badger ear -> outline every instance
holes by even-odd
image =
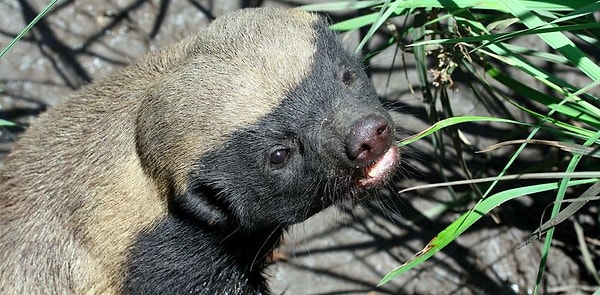
[[[192,190],[188,189],[185,193],[177,195],[170,199],[169,206],[169,212],[179,218],[188,220],[194,223],[202,223],[212,227],[224,227],[233,225],[233,220],[229,213],[228,206],[220,200],[214,190],[207,187],[196,187]]]

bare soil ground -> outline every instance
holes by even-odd
[[[485,217],[457,241],[422,266],[379,288],[374,287],[386,273],[411,257],[441,230],[473,204],[466,202],[451,212],[435,213],[442,202],[456,201],[457,197],[468,195],[469,186],[457,187],[451,193],[447,188],[414,192],[398,195],[396,191],[413,185],[465,178],[454,156],[458,152],[448,145],[446,156],[441,162],[429,141],[422,141],[404,150],[404,161],[393,188],[381,192],[374,200],[356,208],[344,207],[332,208],[291,229],[281,250],[283,257],[270,269],[274,294],[530,294],[533,287],[540,256],[540,241],[525,247],[518,247],[538,225],[542,210],[551,200],[543,197],[521,198],[506,204],[494,212],[495,219]],[[63,1],[0,61],[0,117],[27,125],[41,112],[82,86],[116,71],[144,53],[180,39],[203,28],[215,17],[246,6],[291,6],[295,4],[278,1],[130,0],[87,0],[83,1]],[[373,59],[368,69],[381,96],[390,105],[400,136],[415,133],[427,127],[427,110],[429,106],[410,86],[416,84],[417,76],[409,54],[404,62],[394,58],[395,48],[390,48]],[[554,247],[549,258],[543,294],[588,294],[594,283],[584,270],[571,223],[558,228]],[[26,25],[47,2],[42,0],[0,0],[0,43],[3,47]],[[477,103],[470,91],[468,82],[456,77],[458,91],[451,93],[458,115],[488,115],[490,110]],[[509,129],[505,126],[471,124],[461,129],[476,148],[482,148],[494,143]],[[500,151],[486,156],[463,150],[468,154],[468,165],[493,175],[505,163],[506,154]],[[546,149],[531,150],[516,166],[522,169],[559,156]],[[0,129],[0,154],[4,157],[23,128]],[[584,226],[592,224],[597,216],[597,207],[587,207],[579,218]],[[589,241],[598,248],[598,241],[593,236]],[[348,36],[348,43],[356,42],[356,36]]]

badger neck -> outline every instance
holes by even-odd
[[[261,272],[264,268],[273,259],[273,252],[279,245],[282,238],[283,228],[280,227],[276,228],[268,228],[256,229],[249,231],[231,228],[223,230],[221,228],[219,235],[222,237],[221,244],[225,256],[235,257],[234,261],[237,261],[239,265],[249,273],[257,271]]]
[[[234,227],[214,227],[170,214],[158,225],[142,234],[135,243],[128,265],[128,273],[125,282],[126,292],[142,294],[179,294],[190,293],[215,294],[269,294],[263,274],[265,268],[274,248],[278,246],[283,231],[282,227],[246,230]]]

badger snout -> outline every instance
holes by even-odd
[[[397,147],[393,145],[394,132],[392,123],[385,117],[375,114],[371,114],[355,121],[349,129],[345,144],[345,149],[346,155],[354,169],[356,169],[357,183],[359,186],[366,187],[375,186],[385,183],[397,166],[399,162],[399,151]]]
[[[384,155],[391,145],[393,137],[393,132],[387,119],[377,115],[370,115],[356,121],[350,129],[346,144],[346,153],[351,162],[358,168],[362,168],[370,165]]]

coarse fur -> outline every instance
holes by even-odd
[[[381,153],[358,161],[348,153],[348,136],[362,139],[363,126],[376,124],[391,125],[391,119],[379,103],[374,90],[356,58],[346,51],[324,21],[316,15],[296,10],[263,8],[242,10],[215,20],[207,29],[174,45],[148,55],[111,77],[85,88],[40,116],[22,137],[8,157],[0,178],[0,294],[269,294],[263,273],[267,259],[287,226],[304,220],[331,204],[353,199],[384,183],[397,160],[396,151],[389,140],[380,143],[390,161],[382,175],[373,176],[376,181],[364,182],[368,169],[380,161]]]

